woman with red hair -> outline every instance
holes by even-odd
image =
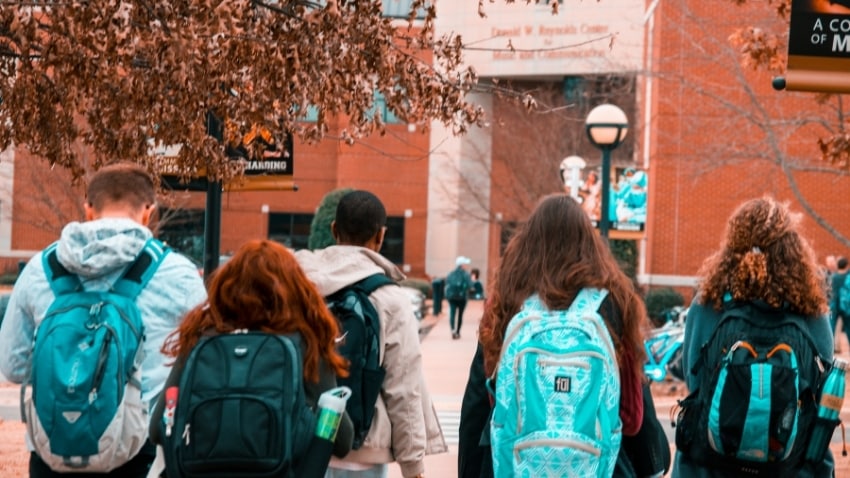
[[[175,332],[170,335],[163,346],[164,354],[177,358],[165,388],[179,384],[182,369],[190,353],[203,337],[246,330],[278,335],[294,334],[300,337],[303,377],[307,405],[315,409],[318,398],[325,391],[336,387],[336,376],[347,376],[347,362],[336,350],[335,343],[339,330],[336,320],[327,308],[322,297],[306,276],[290,251],[278,243],[267,240],[253,240],[245,244],[223,265],[213,275],[209,284],[208,302],[190,311]],[[353,438],[353,426],[348,416],[344,415],[334,442],[333,455],[343,457],[350,449]],[[160,396],[151,421],[151,441],[163,444],[163,420],[164,398]]]

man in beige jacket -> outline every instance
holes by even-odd
[[[369,297],[379,314],[381,335],[380,358],[386,373],[371,426],[361,448],[352,451],[342,460],[332,459],[326,478],[383,478],[387,476],[387,464],[397,461],[405,478],[424,477],[424,455],[446,452],[447,448],[433,405],[424,383],[417,322],[409,297],[398,287],[390,285],[376,289]],[[296,257],[309,278],[316,284],[321,294],[326,296],[376,273],[383,273],[396,281],[404,279],[403,273],[391,262],[379,254],[386,228],[386,211],[380,200],[372,193],[365,191],[353,191],[342,197],[337,207],[335,220],[331,226],[337,245],[316,251],[298,250]]]

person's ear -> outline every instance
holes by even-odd
[[[156,204],[152,204],[144,207],[143,211],[142,211],[140,219],[140,223],[144,226],[149,226],[153,213],[156,208]]]
[[[93,206],[87,201],[85,201],[83,207],[84,207],[85,219],[86,221],[90,221],[95,219],[96,215],[96,213]]]
[[[330,227],[332,236],[337,244],[339,242],[338,236],[337,232],[336,227],[336,222],[335,220],[331,222]]]
[[[379,252],[381,248],[384,240],[385,239],[386,227],[382,227],[377,233],[375,237],[375,244],[376,242],[375,250]]]

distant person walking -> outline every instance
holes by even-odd
[[[449,305],[450,325],[453,339],[459,339],[462,325],[464,311],[467,303],[469,292],[473,285],[472,279],[466,268],[471,262],[470,258],[463,256],[456,257],[456,267],[447,275],[445,287],[445,292]]]
[[[369,297],[378,313],[380,325],[380,361],[386,372],[371,426],[361,447],[353,450],[342,459],[332,459],[326,478],[381,478],[387,476],[389,462],[398,462],[403,478],[423,477],[425,472],[424,456],[448,451],[434,407],[424,381],[417,322],[408,295],[398,287],[390,285],[376,289]],[[327,296],[377,273],[384,274],[397,281],[404,279],[404,274],[391,262],[379,254],[386,229],[386,210],[380,199],[369,191],[355,190],[340,199],[331,229],[337,245],[314,251],[302,250],[296,252],[296,257],[309,278],[314,282],[323,296]]]
[[[838,334],[836,328],[839,319],[841,320],[843,329],[850,341],[850,325],[847,324],[850,319],[850,285],[847,283],[848,271],[850,267],[850,261],[844,256],[836,258],[836,271],[830,276],[830,316],[832,329],[835,334],[835,352],[840,352],[839,347]]]

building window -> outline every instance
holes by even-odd
[[[269,239],[276,241],[294,250],[307,249],[310,232],[310,228],[314,215],[310,214],[280,213],[269,213]],[[404,263],[404,217],[387,217],[387,229],[380,253],[395,264],[400,265]]]
[[[366,113],[369,118],[374,117],[374,115],[379,114],[384,124],[399,124],[401,121],[386,104],[386,100],[383,94],[377,91],[374,94],[374,103],[372,108]]]
[[[202,267],[204,254],[204,241],[205,211],[201,209],[181,209],[159,208],[159,218],[156,229],[158,238],[174,250],[190,258],[198,267]]]
[[[404,243],[405,221],[404,217],[387,217],[387,230],[385,234],[384,242],[381,249],[381,254],[395,264],[400,265],[404,264]]]
[[[399,18],[408,18],[409,14],[410,14],[412,1],[410,0],[384,0],[382,3],[384,17]],[[421,8],[417,10],[415,18],[417,19],[421,19],[425,18],[425,9]]]
[[[516,221],[506,221],[501,223],[500,240],[500,249],[499,253],[500,257],[504,254],[505,249],[508,243],[515,233],[520,223]]]
[[[585,79],[578,76],[566,76],[563,81],[563,91],[564,97],[568,104],[572,105],[583,106],[585,105],[587,100],[585,91],[586,87]]]
[[[310,228],[313,218],[313,214],[273,213],[269,213],[269,239],[273,240],[280,243],[293,250],[307,249],[310,232]]]

